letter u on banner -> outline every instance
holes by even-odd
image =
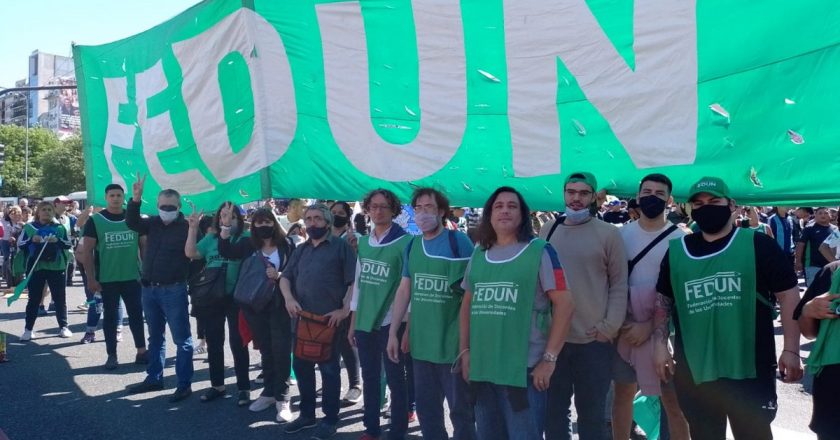
[[[466,126],[466,82],[463,25],[459,0],[442,1],[413,1],[412,6],[415,23],[419,61],[420,129],[415,139],[407,145],[400,147],[382,139],[373,127],[371,119],[369,68],[364,26],[360,3],[356,2],[322,4],[316,6],[324,50],[328,118],[333,137],[350,162],[361,171],[373,177],[393,181],[407,181],[427,177],[442,168],[454,155],[460,146]],[[408,44],[406,41],[380,41],[376,44]]]
[[[297,123],[297,110],[291,72],[285,48],[275,28],[252,10],[243,8],[231,14],[200,35],[173,45],[173,52],[181,65],[183,73],[183,95],[189,114],[190,123],[198,151],[202,159],[217,179],[223,183],[257,172],[279,159],[287,150],[293,138]],[[251,76],[254,108],[253,132],[247,145],[238,153],[234,152],[227,134],[218,70],[219,61],[232,52],[239,52],[245,60]]]

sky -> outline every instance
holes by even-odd
[[[15,81],[28,77],[28,57],[34,50],[71,57],[71,42],[86,45],[97,45],[121,39],[141,32],[163,22],[196,4],[198,0],[9,0],[0,0],[0,78],[0,87],[14,87]]]

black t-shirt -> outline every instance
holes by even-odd
[[[763,233],[754,233],[754,244],[757,294],[765,298],[771,303],[776,303],[773,293],[785,291],[798,285],[797,277],[788,259],[773,239]],[[760,301],[756,301],[756,310],[755,357],[757,378],[761,379],[774,378],[776,366],[775,345],[772,314],[768,307]],[[737,228],[733,228],[732,232],[725,237],[712,242],[705,241],[701,233],[691,234],[685,237],[685,244],[688,251],[694,257],[707,256],[723,250],[728,244]],[[671,281],[671,272],[668,251],[662,260],[656,291],[667,297],[674,299],[674,293]],[[674,307],[671,313],[676,327],[675,354],[678,369],[687,368],[679,326],[679,317]]]
[[[820,267],[825,266],[828,262],[819,250],[820,245],[830,236],[834,228],[832,225],[822,226],[816,223],[803,229],[798,241],[804,243],[806,247],[803,262],[803,266]]]
[[[614,224],[623,224],[629,221],[630,217],[628,212],[623,210],[618,211],[609,211],[603,214],[603,221]]]
[[[96,214],[92,214],[85,223],[83,230],[83,236],[92,238],[97,239],[96,227],[94,222],[91,217]],[[98,212],[105,218],[114,222],[125,221],[125,210],[120,214],[113,214],[105,210]]]

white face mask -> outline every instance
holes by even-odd
[[[431,232],[435,230],[440,226],[441,222],[441,218],[437,214],[421,213],[415,213],[415,222],[420,229],[424,232]]]
[[[590,210],[586,208],[580,210],[576,210],[568,208],[564,213],[565,215],[565,219],[564,223],[568,225],[578,225],[584,223],[590,219],[591,215]]]
[[[180,211],[167,211],[159,210],[159,215],[161,219],[164,223],[169,223],[173,221],[178,218],[179,212]]]

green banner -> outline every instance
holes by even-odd
[[[725,178],[739,204],[822,204],[840,200],[833,176],[840,175],[840,162],[831,159],[840,139],[840,8],[828,0],[750,2],[647,0],[628,1],[516,0],[381,0],[329,1],[215,0],[202,2],[169,21],[136,36],[105,45],[74,47],[90,196],[95,204],[104,204],[104,187],[112,181],[130,186],[137,172],[148,174],[146,200],[162,188],[175,188],[201,208],[214,208],[223,200],[246,202],[269,196],[357,200],[368,190],[384,186],[407,198],[413,186],[432,185],[446,190],[455,205],[478,206],[500,184],[518,187],[535,210],[562,207],[562,181],[571,171],[591,171],[611,194],[632,195],[644,174],[661,171],[673,179],[678,200],[701,175]]]

